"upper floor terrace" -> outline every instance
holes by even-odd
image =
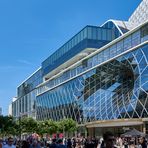
[[[101,27],[93,26],[86,26],[78,33],[67,42],[61,47],[57,50],[44,61],[42,63],[43,76],[45,76],[45,80],[47,80],[52,75],[48,74],[53,71],[58,67],[69,60],[70,59],[77,55],[77,56],[76,60],[72,60],[70,64],[75,63],[79,58],[84,56],[87,54],[89,54],[96,49],[97,49],[103,46],[116,38],[117,34],[116,36],[114,29],[110,28]],[[68,64],[67,66],[69,66]],[[90,50],[87,50],[88,49]]]

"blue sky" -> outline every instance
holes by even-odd
[[[37,69],[40,67],[41,63],[45,59],[58,48],[84,27],[87,25],[99,25],[103,24],[106,20],[111,19],[127,20],[134,10],[142,0],[0,0],[0,106],[3,110],[3,114],[6,115],[8,111],[8,106],[12,99],[12,97],[16,96],[16,89],[18,85]]]

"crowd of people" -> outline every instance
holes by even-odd
[[[81,137],[65,138],[61,139],[55,138],[51,139],[51,138],[47,140],[43,139],[36,139],[28,138],[25,140],[17,140],[11,137],[5,140],[0,139],[0,148],[147,148],[147,142],[145,138],[144,137],[136,138],[128,138],[114,137],[114,135],[110,132],[106,132],[103,136],[98,139],[94,138],[86,137],[88,138]]]

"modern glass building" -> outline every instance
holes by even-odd
[[[143,0],[128,21],[109,20],[100,26],[86,26],[84,28],[44,61],[42,62],[41,67],[31,76],[18,87],[18,93],[17,100],[13,102],[13,115],[17,118],[21,112],[21,114],[34,117],[38,120],[52,119],[57,121],[64,118],[74,118],[82,128],[86,127],[90,135],[96,135],[103,132],[108,128],[119,134],[125,128],[129,128],[134,126],[145,132],[148,132],[148,20],[148,1]],[[140,21],[134,21],[140,17]]]
[[[12,115],[16,118],[23,117],[21,116],[26,116],[36,118],[36,88],[39,84],[43,82],[42,79],[42,71],[40,67],[36,72],[35,72],[28,78],[18,86],[17,91],[17,96],[14,100],[13,98],[12,105]]]

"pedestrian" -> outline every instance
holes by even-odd
[[[32,144],[31,144],[29,148],[41,148],[40,145],[37,140],[34,140]]]
[[[57,146],[56,139],[52,139],[52,142],[49,147],[52,148],[57,148]]]
[[[115,138],[113,134],[111,134],[113,133],[109,131],[105,133],[104,133],[103,137],[103,141],[101,145],[101,148],[116,148],[115,145]]]
[[[12,142],[14,142],[12,137],[9,137],[8,140],[7,144],[2,147],[3,148],[16,148],[16,146],[12,144],[14,143]]]
[[[29,147],[29,143],[28,142],[24,140],[23,142],[22,140],[22,148],[28,148]]]
[[[67,148],[72,148],[72,143],[70,137],[67,141]]]
[[[72,147],[75,148],[76,146],[76,139],[74,138],[72,138]]]
[[[63,144],[63,140],[61,139],[59,139],[58,142],[58,147],[56,148],[67,148],[67,146]]]
[[[145,138],[146,137],[142,137],[142,141],[141,144],[142,148],[147,148],[147,142]]]

